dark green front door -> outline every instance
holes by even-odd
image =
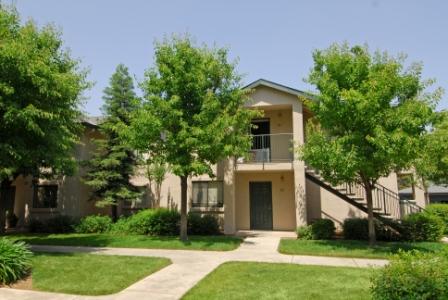
[[[254,230],[273,230],[272,219],[272,186],[271,182],[249,182],[250,202],[250,228]]]

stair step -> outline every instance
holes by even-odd
[[[349,197],[352,199],[358,202],[365,202],[367,201],[363,198],[357,197]]]

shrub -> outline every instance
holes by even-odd
[[[116,233],[125,233],[143,235],[143,234],[156,235],[177,235],[179,231],[180,214],[176,211],[163,208],[151,209],[142,210],[132,216],[120,218],[111,228],[111,232]]]
[[[368,220],[365,218],[348,218],[344,220],[343,224],[343,228],[344,238],[350,240],[368,240]]]
[[[15,228],[17,224],[18,220],[18,217],[12,212],[7,211],[6,214],[6,219],[8,227],[9,228]]]
[[[328,219],[319,219],[315,221],[311,224],[312,239],[317,240],[324,240],[333,238],[335,231],[335,226],[333,221]]]
[[[118,233],[116,234],[125,233],[132,233],[130,229],[129,222],[130,217],[120,216],[118,220],[114,223],[112,223],[112,224],[109,231],[111,233]]]
[[[151,221],[155,210],[151,209],[147,209],[139,211],[135,214],[128,217],[121,217],[117,222],[112,225],[111,232],[122,233],[136,234],[141,235],[148,234]]]
[[[31,265],[31,260],[32,254],[23,242],[13,242],[5,238],[0,238],[0,284],[9,284],[22,278],[29,272]]]
[[[443,220],[436,216],[424,212],[407,215],[402,221],[402,227],[401,231],[404,240],[411,241],[439,241],[443,236],[445,229],[445,225]]]
[[[448,234],[448,204],[431,204],[426,207],[425,210],[427,214],[434,215],[439,217],[444,221],[445,225],[445,234]]]
[[[112,219],[108,216],[105,216],[97,215],[95,216],[90,216],[84,217],[76,227],[75,230],[79,233],[101,233],[109,231],[111,227],[112,223]]]
[[[175,235],[179,234],[180,216],[179,212],[175,210],[171,210],[163,208],[159,208],[154,210],[149,220],[148,234],[153,235]]]
[[[312,240],[313,236],[312,237],[312,232],[311,225],[305,225],[297,228],[297,237],[298,239],[307,240]]]
[[[46,229],[47,227],[49,233],[66,233],[73,232],[76,225],[76,221],[71,217],[66,215],[60,215],[53,217],[46,220]]]
[[[32,218],[34,219],[30,219],[29,223],[28,228],[31,233],[43,233],[47,232],[46,226],[42,220],[36,219]]]
[[[73,232],[75,228],[77,223],[74,218],[66,215],[58,215],[45,220],[31,219],[29,225],[29,231],[35,233],[66,233]]]
[[[217,219],[215,216],[206,214],[202,216],[196,213],[189,213],[188,218],[188,233],[192,235],[215,235],[220,234],[219,224]]]
[[[368,218],[349,218],[344,220],[343,226],[344,238],[348,240],[368,240]],[[397,232],[390,229],[380,222],[375,219],[375,231],[377,240],[388,241],[395,241],[401,239]]]
[[[371,288],[373,299],[378,300],[420,299],[447,299],[448,291],[448,258],[446,252],[441,254],[427,253],[421,253],[414,250],[409,252],[402,252],[394,256],[389,264],[383,268],[374,272],[372,279],[372,284]]]

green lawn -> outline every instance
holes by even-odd
[[[227,236],[190,236],[188,242],[181,242],[178,237],[156,237],[141,235],[122,235],[100,234],[26,234],[24,235],[13,235],[7,236],[11,239],[18,240],[22,240],[30,244],[37,245],[53,245],[76,246],[107,247],[140,248],[169,249],[200,250],[227,251],[236,249],[242,241],[240,238]]]
[[[245,262],[230,262],[222,265],[202,280],[185,295],[182,299],[257,299],[314,299],[369,299],[369,279],[372,271],[369,269],[341,267],[306,266],[301,265]]]
[[[444,249],[448,249],[448,244],[433,242],[407,243],[401,242],[377,242],[377,245],[373,247],[369,247],[367,242],[363,241],[337,240],[308,240],[286,239],[282,239],[279,246],[279,252],[286,254],[306,255],[327,256],[347,257],[370,258],[387,258],[392,254],[397,253],[399,249],[408,250],[416,249],[417,250],[427,252],[435,252]]]
[[[87,295],[102,295],[116,293],[122,290],[137,281],[157,271],[170,264],[170,260],[164,258],[116,256],[85,254],[59,254],[39,253],[34,256],[32,263],[32,271],[33,289],[36,290],[74,294]]]

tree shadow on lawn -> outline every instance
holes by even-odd
[[[189,236],[189,240],[185,241],[181,241],[178,236],[159,236],[137,235],[109,234],[25,234],[13,237],[14,240],[21,240],[33,245],[75,246],[98,247],[112,247],[135,248],[176,248],[176,245],[182,245],[188,247],[194,244],[199,248],[211,248],[215,245],[227,245],[231,247],[236,247],[241,243],[242,239],[233,237],[223,236]]]
[[[370,247],[368,242],[364,241],[350,240],[320,240],[316,241],[313,241],[314,244],[323,246],[324,248],[333,250],[339,252],[359,250],[362,251],[367,251],[373,254],[397,254],[400,250],[405,251],[417,250],[423,252],[435,252],[447,247],[448,246],[441,243],[433,242],[388,242],[378,241],[375,246]]]

